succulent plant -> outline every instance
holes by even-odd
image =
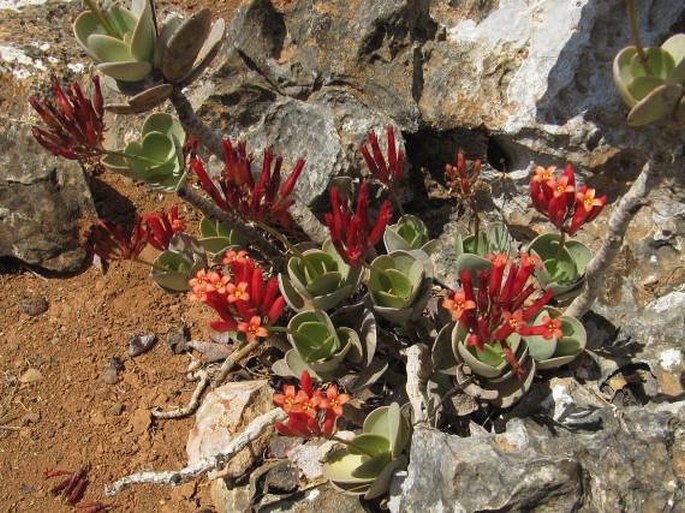
[[[584,276],[587,265],[592,256],[590,249],[579,241],[572,239],[564,241],[564,246],[560,248],[561,235],[552,233],[548,233],[536,237],[530,244],[528,248],[529,252],[538,256],[543,261],[543,267],[535,271],[535,275],[543,288],[552,290],[555,294],[554,299],[560,304],[566,304],[580,293],[584,282]]]
[[[109,154],[101,160],[107,168],[136,180],[144,182],[153,190],[170,193],[177,191],[183,184],[186,175],[183,148],[185,140],[185,132],[177,119],[167,114],[161,113],[156,113],[149,116],[144,123],[140,140],[129,143],[125,149],[114,154]]]
[[[508,408],[521,398],[530,388],[535,372],[536,366],[525,341],[518,334],[513,333],[507,338],[507,342],[518,363],[519,368],[523,370],[523,375],[518,375],[507,359],[501,344],[485,344],[482,351],[466,343],[468,331],[458,323],[450,323],[443,327],[436,338],[432,355],[433,366],[436,372],[453,376],[457,386],[469,395],[488,402],[500,408]]]
[[[132,0],[131,9],[126,9],[115,3],[104,12],[94,5],[87,11],[80,14],[74,22],[73,29],[76,39],[90,57],[99,63],[96,68],[104,74],[123,82],[140,82],[151,73],[157,41],[157,35],[152,4],[147,0]]]
[[[216,257],[220,257],[227,251],[231,249],[237,249],[241,247],[246,247],[247,241],[225,224],[207,217],[203,217],[199,227],[201,236],[199,240],[206,252]]]
[[[167,290],[178,292],[183,292],[189,290],[188,281],[201,269],[207,266],[207,261],[204,249],[200,243],[193,237],[184,233],[177,233],[172,237],[167,250],[160,253],[153,263],[153,267],[151,271],[151,279],[161,287]]]
[[[524,337],[531,355],[535,359],[537,369],[541,370],[559,367],[573,361],[586,347],[587,335],[583,324],[574,317],[562,315],[557,309],[547,308],[540,311],[533,324],[540,324],[547,316],[561,321],[562,339],[546,339],[541,336],[529,335]]]
[[[685,123],[685,34],[675,34],[659,47],[648,48],[644,49],[645,61],[636,46],[629,46],[619,52],[613,61],[613,75],[615,83],[623,100],[630,109],[627,123],[632,126],[641,126],[670,117],[681,123]]]
[[[321,310],[304,310],[292,317],[287,328],[287,337],[292,347],[286,354],[284,359],[274,363],[274,372],[281,375],[300,376],[304,370],[320,382],[343,376],[349,369],[349,364],[358,364],[362,366],[368,366],[373,358],[376,346],[376,328],[373,316],[370,312],[357,312],[355,316],[363,321],[356,326],[350,321],[349,316],[344,317],[345,309],[333,319]]]
[[[411,437],[411,426],[409,420],[397,403],[372,410],[363,423],[362,433],[354,437],[346,447],[333,451],[328,457],[323,467],[324,474],[334,487],[347,494],[364,495],[364,499],[373,499],[387,492],[393,474],[398,470],[405,468],[408,461],[406,453]]]
[[[349,297],[357,290],[361,276],[361,268],[353,268],[347,264],[337,252],[332,242],[328,239],[323,244],[321,249],[314,248],[303,251],[300,256],[294,256],[289,259],[287,266],[287,275],[280,273],[279,280],[281,291],[290,307],[296,311],[308,309],[330,310]]]
[[[105,83],[112,89],[130,97],[126,103],[107,104],[107,109],[115,113],[126,114],[143,112],[152,108],[169,98],[175,86],[181,88],[185,87],[201,74],[216,55],[225,31],[225,23],[221,18],[211,25],[211,11],[206,8],[196,12],[185,20],[173,14],[158,28],[151,0],[132,0],[131,9],[126,9],[116,4],[104,11],[91,2],[87,2],[91,9],[78,16],[74,23],[74,33],[78,42],[98,64],[97,69],[112,80]]]
[[[488,268],[491,264],[486,255],[502,253],[500,254],[511,255],[515,250],[515,243],[506,226],[501,223],[493,223],[485,230],[480,231],[477,235],[469,235],[465,237],[459,234],[456,237],[455,241],[457,261],[456,262],[456,268],[458,273],[465,269],[469,269],[475,271]]]
[[[420,316],[427,302],[432,284],[433,268],[431,261],[423,251],[414,250],[410,251],[396,251],[386,255],[379,256],[373,260],[370,266],[370,276],[368,285],[370,302],[375,313],[395,324],[402,325]]]
[[[414,250],[421,250],[428,254],[432,252],[435,246],[436,241],[429,239],[427,228],[424,222],[419,218],[413,215],[405,214],[394,224],[386,227],[383,237],[383,242],[388,253],[401,250],[405,251]]]

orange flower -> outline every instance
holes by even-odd
[[[554,319],[549,316],[543,317],[542,324],[545,329],[545,331],[542,336],[547,340],[554,338],[555,339],[559,340],[563,337],[562,322],[558,319]]]
[[[534,175],[532,179],[534,182],[541,183],[545,183],[553,179],[556,168],[556,166],[549,166],[547,169],[541,166],[537,166],[534,171]]]
[[[326,389],[325,396],[321,401],[321,407],[332,412],[337,416],[342,416],[343,412],[343,405],[347,403],[352,398],[347,394],[340,394],[336,385],[332,384]]]
[[[229,250],[225,255],[222,264],[232,264],[233,262],[244,263],[248,262],[251,259],[245,250],[240,250],[236,252],[235,250]]]
[[[237,301],[249,301],[250,297],[249,293],[247,292],[248,284],[247,282],[240,282],[237,286],[232,283],[228,283],[226,286],[227,299],[229,303],[234,303]]]
[[[261,325],[261,318],[258,316],[253,316],[249,322],[238,322],[238,330],[244,332],[246,336],[248,342],[252,342],[261,337],[267,337],[269,334],[268,330]]]
[[[463,289],[454,293],[451,297],[447,297],[444,299],[442,304],[445,309],[449,311],[452,316],[455,320],[459,320],[468,311],[476,308],[476,304],[473,300],[467,299]]]

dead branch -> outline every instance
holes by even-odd
[[[414,413],[413,421],[413,425],[429,423],[431,415],[427,398],[427,381],[430,376],[431,371],[430,354],[428,347],[424,344],[419,343],[411,346],[405,352],[407,359],[406,366],[407,374],[406,391]]]
[[[118,493],[130,486],[140,484],[151,484],[175,486],[196,478],[210,471],[221,469],[233,457],[251,442],[255,440],[276,422],[284,420],[287,416],[281,408],[276,408],[256,418],[237,436],[229,442],[224,451],[204,459],[193,465],[187,466],[179,470],[165,471],[145,471],[129,475],[114,482],[105,487],[105,493],[110,496]]]
[[[202,395],[210,382],[210,377],[207,371],[202,370],[198,372],[199,377],[199,381],[193,393],[189,402],[186,406],[166,411],[156,408],[151,411],[152,417],[160,419],[173,419],[182,418],[191,415],[197,411]]]

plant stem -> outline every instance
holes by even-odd
[[[562,252],[564,251],[566,239],[566,233],[562,230],[560,230],[560,237],[558,245],[556,252],[556,256],[557,260],[561,257]]]
[[[125,159],[137,160],[137,161],[156,166],[160,165],[160,163],[139,155],[132,155],[122,151],[116,150],[104,150],[104,153],[107,155],[119,156]]]
[[[386,188],[389,192],[393,201],[396,205],[400,214],[400,216],[404,216],[405,212],[399,199],[399,197],[397,193],[396,192],[394,187],[391,187],[385,186]]]
[[[215,203],[201,195],[186,183],[177,192],[178,196],[201,211],[207,216],[214,219],[229,225],[241,236],[252,243],[265,257],[273,262],[280,260],[282,256],[279,250],[271,244],[257,231],[246,223],[235,214],[221,209]]]
[[[336,436],[332,434],[331,439],[344,445],[354,449],[372,458],[378,455],[370,452],[351,441],[345,440]]]
[[[183,127],[187,134],[196,136],[198,140],[201,144],[221,161],[225,159],[221,135],[205,124],[197,115],[189,101],[179,88],[175,87],[171,93],[170,100],[176,111]]]
[[[312,277],[317,276],[319,273],[312,263],[307,260],[302,252],[289,242],[287,238],[283,234],[264,223],[255,220],[254,223],[257,227],[273,236],[285,246],[287,250],[291,252],[302,261]]]
[[[648,61],[647,56],[642,46],[637,15],[637,10],[635,4],[635,0],[626,0],[626,4],[630,27],[632,38],[642,65],[648,75],[652,74]]]
[[[117,33],[112,26],[109,21],[104,15],[97,5],[93,0],[84,0],[84,2],[90,11],[94,15],[95,15],[100,23],[105,29],[109,35],[115,38],[120,39],[120,34]]]
[[[253,341],[241,348],[237,349],[227,357],[217,374],[213,378],[211,383],[213,387],[219,386],[238,363],[247,356],[259,346],[261,342],[258,340]]]
[[[585,283],[583,292],[577,297],[573,301],[564,312],[565,315],[579,318],[587,312],[599,295],[600,290],[604,282],[604,275],[621,248],[623,240],[630,222],[644,203],[646,197],[656,183],[657,176],[654,159],[650,158],[642,169],[640,174],[633,183],[628,191],[621,199],[609,219],[607,232],[598,251],[588,263],[585,274]]]

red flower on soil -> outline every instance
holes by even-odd
[[[148,241],[152,246],[161,251],[168,249],[171,238],[177,233],[184,231],[186,228],[185,223],[178,217],[178,206],[174,205],[168,213],[164,212],[144,214],[142,217],[148,233]]]
[[[556,175],[554,165],[547,168],[539,166],[535,168],[530,184],[530,193],[532,202],[535,208],[548,218],[559,230],[573,236],[582,225],[595,219],[601,212],[607,202],[607,196],[596,197],[596,191],[584,185],[577,189],[573,167],[568,163],[560,177]]]
[[[229,139],[225,139],[223,143],[225,158],[225,166],[217,184],[209,177],[203,162],[198,156],[191,153],[190,163],[191,167],[198,177],[201,186],[221,209],[228,211],[236,211],[247,220],[278,224],[285,227],[289,227],[292,221],[288,210],[294,201],[291,195],[305,164],[304,159],[298,159],[292,171],[285,181],[281,184],[282,157],[275,156],[271,148],[266,149],[263,156],[262,167],[259,177],[255,183],[252,172],[252,156],[247,154],[245,143],[240,141],[235,147]]]
[[[356,268],[361,266],[369,248],[377,244],[380,240],[386,227],[392,216],[392,207],[389,201],[385,200],[381,206],[376,222],[372,224],[369,219],[369,209],[370,203],[368,187],[368,183],[364,181],[360,186],[357,197],[356,211],[352,213],[348,200],[341,201],[339,190],[335,187],[331,188],[330,193],[331,212],[325,215],[325,222],[329,229],[332,241],[338,253],[350,265]]]
[[[142,218],[136,215],[136,221],[131,231],[126,230],[123,225],[111,222],[104,219],[98,219],[94,225],[90,228],[87,238],[87,245],[90,251],[100,257],[103,261],[108,262],[114,260],[133,260],[138,257],[147,244],[148,240],[148,233]]]
[[[474,287],[474,278],[471,270],[463,270],[461,274],[461,289],[450,293],[443,301],[443,307],[450,312],[453,318],[468,331],[466,343],[482,351],[486,344],[498,344],[502,347],[505,357],[512,367],[521,377],[522,371],[506,340],[513,332],[522,335],[540,335],[547,339],[559,338],[561,331],[560,321],[545,318],[540,325],[532,326],[528,324],[554,296],[551,289],[538,296],[539,289],[530,280],[535,267],[540,265],[540,259],[533,255],[521,254],[520,264],[510,260],[504,254],[491,257],[492,264],[490,268],[477,273],[478,287]]]
[[[189,283],[191,289],[189,300],[203,302],[215,310],[221,318],[210,322],[210,326],[217,331],[239,331],[244,333],[249,342],[269,336],[268,326],[276,322],[285,308],[285,300],[280,294],[277,277],[266,278],[262,269],[252,258],[245,256],[241,258],[233,258],[227,264],[228,272],[219,270],[213,271],[200,270]]]
[[[278,432],[287,436],[312,437],[320,436],[331,437],[337,431],[337,420],[343,415],[343,405],[350,400],[350,396],[346,394],[340,394],[335,384],[330,384],[326,389],[320,388],[315,388],[308,372],[304,371],[300,378],[300,388],[287,384],[283,386],[283,394],[277,393],[273,396],[274,403],[282,408],[288,415],[287,421],[276,423],[275,427]]]
[[[394,127],[389,124],[386,129],[387,143],[387,161],[380,147],[378,138],[374,131],[369,131],[366,142],[361,146],[360,150],[372,175],[387,187],[391,186],[398,183],[401,177],[404,167],[405,156],[403,151],[398,151],[396,143]]]
[[[32,130],[34,139],[54,155],[73,160],[85,160],[99,156],[104,152],[102,145],[104,127],[103,118],[104,112],[103,99],[98,76],[93,77],[94,90],[92,99],[86,97],[78,83],[73,81],[64,91],[57,81],[53,81],[52,88],[54,99],[41,101],[35,96],[29,97],[29,102],[45,124],[43,127],[33,125]]]

